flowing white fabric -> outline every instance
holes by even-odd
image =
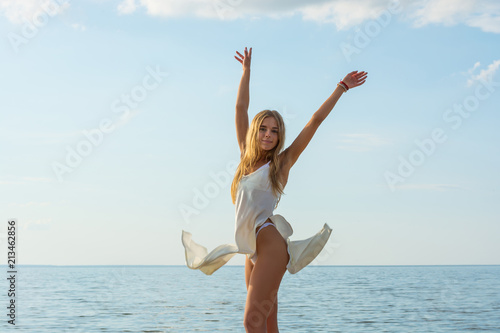
[[[252,173],[243,177],[238,187],[235,204],[236,211],[235,224],[235,244],[224,244],[217,247],[209,253],[206,248],[192,240],[192,234],[182,229],[182,242],[185,249],[186,263],[189,268],[198,269],[209,276],[226,263],[237,253],[246,254],[254,263],[257,259],[255,230],[269,218],[286,241],[290,257],[287,267],[288,273],[295,274],[314,260],[324,247],[330,236],[332,229],[325,223],[322,229],[312,237],[302,240],[291,241],[289,237],[293,234],[293,230],[289,222],[280,214],[272,215],[278,199],[273,195],[269,180],[269,163]]]

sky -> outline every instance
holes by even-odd
[[[211,250],[222,244],[234,243],[235,209],[230,196],[230,186],[239,157],[234,118],[236,95],[243,68],[233,55],[252,46],[249,119],[265,108],[280,111],[286,123],[286,147],[290,145],[314,113],[336,88],[336,83],[352,70],[368,71],[367,83],[344,93],[291,170],[285,192],[275,213],[284,216],[295,230],[290,240],[310,238],[327,223],[333,230],[330,240],[312,265],[447,265],[500,264],[500,179],[500,112],[500,3],[494,0],[380,1],[357,0],[275,1],[221,0],[176,0],[74,1],[0,0],[0,110],[0,256],[6,264],[8,221],[16,220],[17,264],[44,265],[185,265],[182,230],[192,233],[193,240]],[[244,265],[245,255],[236,255],[227,265]]]

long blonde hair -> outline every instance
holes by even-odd
[[[255,115],[246,136],[246,141],[245,148],[235,174],[231,187],[231,195],[233,204],[235,204],[237,188],[244,174],[249,174],[263,154],[266,160],[270,160],[270,166],[269,179],[273,193],[278,199],[275,209],[277,207],[283,193],[283,186],[281,182],[278,178],[278,156],[284,148],[285,138],[285,128],[283,119],[279,112],[274,110],[264,110]],[[278,141],[276,146],[271,150],[265,151],[260,147],[259,140],[259,130],[263,121],[267,117],[273,117],[276,121],[278,125]]]

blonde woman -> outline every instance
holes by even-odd
[[[278,332],[278,291],[282,278],[287,270],[293,275],[306,266],[320,253],[330,236],[332,229],[325,223],[322,229],[315,235],[307,239],[291,241],[292,227],[283,216],[273,213],[279,202],[288,180],[289,172],[312,138],[320,124],[325,120],[342,94],[355,87],[362,85],[367,77],[367,73],[355,71],[350,73],[339,83],[332,94],[313,115],[311,119],[290,146],[284,150],[285,134],[285,125],[280,114],[273,110],[263,110],[256,115],[249,126],[248,114],[250,69],[252,50],[245,49],[243,55],[237,51],[236,59],[243,65],[243,73],[238,90],[236,106],[236,129],[237,139],[241,154],[241,159],[231,186],[231,197],[236,209],[235,232],[235,244],[220,245],[209,253],[206,248],[194,242],[189,232],[182,230],[182,241],[185,248],[187,267],[194,269],[199,269],[209,276],[238,253],[246,254],[245,271],[245,279],[247,287],[247,296],[244,317],[244,326],[247,332]]]

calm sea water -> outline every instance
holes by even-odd
[[[7,282],[1,283],[2,332],[16,331],[31,332],[243,332],[243,316],[246,293],[243,266],[225,266],[210,276],[183,266],[20,266],[16,283],[17,294],[16,326],[7,324]],[[500,332],[500,266],[310,266],[295,275],[285,274],[280,288],[278,320],[281,332],[460,332],[479,331]]]

